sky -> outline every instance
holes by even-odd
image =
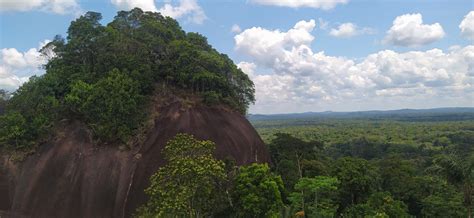
[[[71,21],[88,11],[102,12],[104,25],[111,21],[118,11],[139,7],[146,11],[155,11],[177,19],[184,30],[190,32],[198,32],[207,37],[210,44],[220,52],[228,55],[255,83],[256,101],[250,108],[250,113],[270,114],[315,111],[340,111],[385,110],[407,108],[474,107],[474,1],[470,0],[250,0],[233,1],[229,0],[160,0],[0,0],[0,89],[15,90],[31,76],[45,74],[41,67],[47,60],[39,54],[39,49],[56,35],[66,36],[66,31]]]

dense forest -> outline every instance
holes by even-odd
[[[274,171],[281,176],[288,193],[287,204],[292,212],[305,211],[308,217],[332,217],[336,216],[355,217],[472,217],[474,190],[474,120],[456,121],[437,121],[439,117],[427,122],[404,122],[391,119],[380,120],[360,119],[322,119],[307,120],[295,119],[254,121],[253,124],[269,146],[272,157]],[[295,195],[300,197],[295,200]]]
[[[5,104],[6,95],[2,92],[0,105],[6,104],[6,113],[0,117],[0,146],[10,149],[28,149],[46,139],[58,121],[72,118],[86,123],[93,131],[96,138],[103,143],[111,142],[128,143],[132,137],[138,134],[150,112],[147,110],[151,97],[173,88],[184,91],[187,95],[198,95],[205,104],[224,104],[244,114],[250,104],[254,102],[254,86],[251,80],[224,54],[219,53],[208,44],[205,37],[197,33],[185,33],[174,19],[162,16],[158,13],[145,12],[137,8],[130,11],[120,11],[113,21],[104,26],[100,22],[102,17],[100,13],[89,12],[72,22],[67,31],[67,37],[56,36],[53,41],[44,46],[41,51],[49,60],[45,67],[46,73],[41,76],[35,76],[13,93]]]

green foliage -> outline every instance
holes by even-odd
[[[33,77],[14,93],[6,109],[7,113],[20,113],[26,121],[27,127],[23,136],[28,138],[19,141],[33,141],[28,146],[38,144],[59,120],[73,118],[84,122],[90,127],[101,142],[116,142],[125,143],[136,133],[136,129],[140,126],[148,107],[144,103],[151,98],[157,85],[174,90],[178,89],[185,93],[202,96],[205,104],[225,104],[237,111],[245,113],[249,105],[254,102],[254,83],[225,55],[220,53],[209,45],[205,37],[197,33],[185,33],[176,21],[159,13],[145,12],[137,8],[130,11],[120,11],[108,25],[101,25],[102,14],[89,11],[72,22],[67,31],[67,37],[56,36],[53,40],[41,49],[42,54],[50,60],[44,67],[47,73],[40,77]],[[5,102],[2,95],[0,102],[0,114],[4,113]]]
[[[6,90],[0,89],[0,115],[2,115],[5,109],[7,102],[9,98],[9,94]]]
[[[203,92],[203,100],[205,104],[210,105],[214,105],[218,103],[219,103],[220,96],[217,92],[213,91]]]
[[[380,175],[376,167],[367,161],[363,159],[345,157],[337,160],[334,165],[332,175],[337,178],[341,182],[339,187],[340,193],[341,210],[352,204],[357,204],[365,202],[370,195],[371,194],[379,190]]]
[[[413,198],[413,195],[416,188],[416,183],[415,178],[416,174],[416,170],[411,161],[405,160],[398,157],[390,157],[385,159],[379,160],[377,164],[380,168],[381,184],[381,188],[386,191],[390,192],[395,198],[407,201]]]
[[[463,199],[462,194],[457,192],[454,188],[446,184],[441,183],[440,186],[441,190],[433,193],[421,200],[422,208],[421,213],[423,217],[467,217],[466,209],[463,205]]]
[[[291,193],[289,199],[294,209],[299,209],[296,211],[304,211],[306,216],[311,217],[335,217],[337,209],[337,205],[332,197],[332,193],[334,193],[338,188],[339,182],[337,178],[330,177],[324,176],[317,176],[313,178],[308,178],[304,177],[298,180],[295,186],[295,192]]]
[[[458,198],[454,199],[451,197],[447,199],[438,195],[431,195],[423,200],[423,206],[422,213],[424,217],[465,217],[464,208],[462,207],[461,200],[460,196],[455,196]]]
[[[272,159],[276,166],[275,171],[281,175],[287,190],[291,191],[300,177],[305,176],[309,177],[318,175],[325,174],[327,170],[321,161],[325,159],[320,150],[323,146],[319,141],[313,141],[307,142],[294,137],[288,134],[277,133],[269,145],[269,148],[272,155]]]
[[[278,217],[280,209],[283,205],[282,198],[282,194],[284,190],[283,183],[280,177],[270,172],[270,168],[265,164],[253,164],[241,167],[235,181],[235,188],[233,191],[233,202],[239,217]]]
[[[0,116],[1,123],[0,138],[2,138],[4,143],[0,143],[9,148],[18,149],[22,149],[33,146],[38,142],[45,138],[57,119],[61,108],[60,101],[55,97],[54,92],[49,86],[55,82],[48,76],[37,77],[33,76],[30,80],[17,90],[9,100],[6,106],[7,111],[4,115]]]
[[[334,216],[357,217],[468,217],[472,210],[473,188],[472,175],[474,163],[474,150],[472,144],[474,137],[474,124],[472,120],[457,121],[403,122],[387,120],[347,119],[322,119],[320,120],[298,120],[258,121],[254,123],[258,131],[269,144],[274,170],[281,174],[285,184],[296,183],[300,177],[330,176],[337,178],[340,182],[337,190],[329,192],[337,212]],[[302,202],[301,192],[287,186],[287,191],[293,192],[287,199],[299,209]],[[321,146],[303,146],[317,142]],[[310,216],[310,208],[305,208],[306,215]],[[302,169],[301,174],[297,171],[299,165]],[[307,199],[304,204],[311,204]]]
[[[150,179],[150,186],[144,191],[149,197],[148,203],[139,210],[139,217],[166,217],[170,215],[181,217],[204,217],[212,215],[217,206],[217,202],[223,197],[217,188],[226,178],[224,163],[215,159],[212,155],[215,148],[215,143],[208,141],[202,141],[196,140],[193,136],[186,134],[178,134],[167,143],[163,152],[167,164],[159,169]]]
[[[287,133],[297,138],[307,141],[320,141],[326,145],[345,144],[351,144],[351,141],[355,141],[364,138],[371,144],[378,143],[380,147],[384,144],[394,145],[387,149],[398,149],[399,146],[408,146],[416,148],[421,145],[427,145],[429,148],[437,138],[448,137],[453,144],[459,144],[464,141],[466,144],[474,139],[474,135],[472,132],[474,129],[474,124],[473,120],[434,122],[404,122],[388,120],[354,119],[322,119],[320,120],[290,120],[254,121],[252,122],[264,141],[268,143],[275,137],[275,133]]]
[[[71,88],[71,92],[65,97],[66,104],[70,105],[72,111],[76,111],[80,116],[84,118],[96,135],[98,137],[106,141],[112,141],[119,140],[125,143],[131,137],[140,124],[143,117],[143,112],[139,109],[144,106],[142,94],[140,95],[138,83],[131,78],[127,74],[115,69],[110,72],[108,76],[91,85],[81,81],[74,83]]]
[[[454,186],[461,190],[462,190],[464,198],[463,201],[464,205],[468,212],[470,217],[474,206],[474,153],[468,154],[455,155],[451,154],[445,155],[440,155],[435,157],[433,166],[429,168],[429,171],[446,177],[446,180]],[[434,197],[428,202],[437,202],[436,196]]]
[[[347,209],[345,213],[344,212],[344,217],[398,217],[402,218],[411,216],[407,213],[407,206],[401,201],[395,200],[391,197],[389,193],[383,192],[378,192],[371,195],[367,202],[363,204],[357,204]]]
[[[390,217],[409,217],[409,214],[407,212],[407,207],[403,202],[398,200],[394,200],[390,194],[391,193],[385,192],[378,192],[373,194],[372,194],[367,202],[368,205],[374,209],[379,213],[383,213],[389,216]]]
[[[24,146],[28,145],[27,137],[25,137],[26,133],[27,126],[25,118],[21,114],[17,113],[9,113],[0,117],[0,145],[9,146],[16,148],[20,148]]]

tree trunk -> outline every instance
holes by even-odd
[[[298,169],[300,180],[302,177],[302,171],[300,161],[300,156],[296,153],[295,152],[297,163]],[[301,193],[302,197],[302,209],[305,213],[304,216],[306,216],[305,204],[304,199],[304,192],[302,189]]]

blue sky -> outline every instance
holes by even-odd
[[[1,50],[0,87],[13,90],[31,75],[44,73],[37,67],[46,61],[34,59],[40,43],[53,38],[57,33],[64,36],[70,22],[86,11],[102,12],[104,25],[112,20],[118,10],[140,6],[146,10],[156,10],[177,19],[185,31],[198,32],[208,37],[209,43],[219,51],[227,54],[255,81],[257,92],[257,103],[249,110],[253,113],[276,113],[333,110],[342,111],[381,109],[445,107],[456,106],[474,106],[474,49],[472,45],[474,37],[474,3],[470,0],[392,0],[388,1],[348,0],[311,0],[301,1],[279,0],[205,1],[188,0],[166,1],[143,0],[139,1],[127,0],[84,1],[78,0],[16,0],[0,0],[0,46]]]

